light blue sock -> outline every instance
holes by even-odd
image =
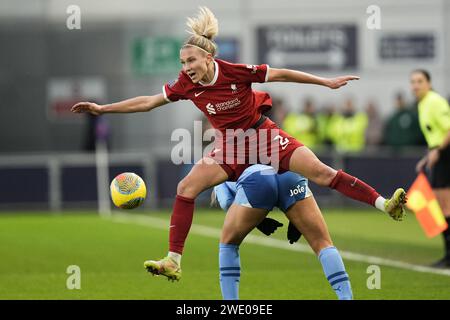
[[[328,247],[321,250],[319,254],[319,259],[322,265],[325,275],[331,286],[337,295],[339,300],[352,300],[353,298],[351,286],[348,275],[345,269],[343,261],[338,251],[335,247]]]
[[[219,257],[220,279],[220,283],[222,295],[224,300],[238,300],[239,298],[240,265],[239,249],[239,245],[230,244],[226,244],[220,243],[219,248]]]

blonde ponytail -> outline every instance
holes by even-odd
[[[200,10],[196,18],[188,18],[187,25],[190,29],[188,33],[192,34],[191,35],[184,44],[182,48],[189,46],[194,46],[199,48],[209,53],[214,57],[217,52],[217,46],[213,40],[218,34],[218,21],[212,12],[206,7],[200,7]]]

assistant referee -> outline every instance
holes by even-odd
[[[430,182],[434,192],[445,216],[447,222],[450,226],[450,108],[448,102],[441,96],[432,90],[430,73],[422,68],[412,71],[410,80],[412,90],[418,102],[419,119],[421,130],[425,137],[429,149],[426,155],[417,163],[416,169],[418,173],[426,168],[430,171]],[[445,248],[445,257],[432,265],[435,267],[446,268],[450,268],[450,227],[443,233]]]

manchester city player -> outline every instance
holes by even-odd
[[[239,246],[250,231],[260,224],[269,212],[276,206],[284,212],[292,225],[302,233],[309,244],[318,257],[328,281],[340,300],[349,300],[353,298],[350,280],[339,252],[333,245],[327,227],[320,210],[308,186],[308,180],[302,176],[291,172],[277,174],[273,168],[269,166],[256,164],[246,169],[236,182],[226,182],[214,187],[215,196],[221,208],[227,212],[220,241],[219,252],[220,282],[223,299],[236,301],[239,297],[240,263]],[[298,239],[290,239],[291,244]]]

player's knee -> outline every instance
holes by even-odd
[[[317,184],[321,186],[325,186],[326,187],[330,185],[336,174],[336,170],[320,162],[316,167],[316,168],[313,181]]]
[[[177,195],[178,195],[189,198],[196,198],[201,191],[198,191],[198,189],[192,182],[188,177],[186,177],[180,181],[177,186]]]
[[[224,230],[224,231],[221,236],[220,242],[224,244],[229,244],[240,245],[243,240],[241,236],[238,233],[230,231]]]

